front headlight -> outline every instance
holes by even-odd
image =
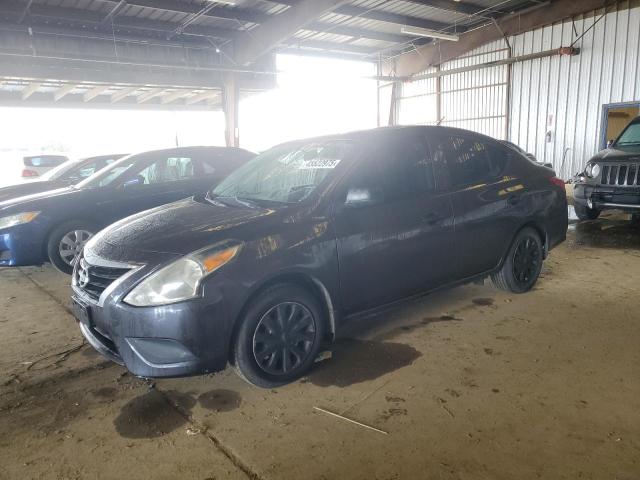
[[[203,279],[233,259],[240,250],[240,245],[227,246],[218,246],[198,251],[177,260],[148,277],[139,284],[125,297],[124,302],[133,306],[156,306],[169,304],[197,297],[199,293],[199,286]]]
[[[600,165],[596,163],[590,163],[586,166],[584,174],[589,178],[593,178],[597,177],[600,173],[601,169]]]
[[[41,212],[37,211],[35,212],[25,212],[21,213],[0,218],[0,229],[2,229],[28,223],[34,220]]]

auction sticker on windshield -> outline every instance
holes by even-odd
[[[336,167],[340,163],[340,159],[314,159],[310,160],[303,160],[297,169],[332,169]]]

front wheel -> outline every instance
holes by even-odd
[[[278,284],[267,289],[251,302],[244,314],[239,320],[240,324],[234,342],[231,361],[240,377],[254,385],[265,388],[272,388],[292,382],[303,375],[312,365],[318,354],[324,334],[324,315],[319,303],[314,296],[307,291],[293,284]]]
[[[536,282],[542,269],[543,257],[543,246],[540,236],[537,231],[531,228],[525,228],[518,233],[510,249],[502,267],[498,272],[492,275],[492,281],[500,289],[515,293],[524,293],[530,290]]]
[[[47,254],[50,261],[57,270],[67,274],[71,274],[77,257],[88,240],[93,236],[96,229],[82,222],[72,221],[61,225],[54,230],[50,235],[47,244]]]
[[[575,204],[574,208],[577,218],[584,221],[589,220],[594,220],[598,218],[600,214],[600,210],[581,205]]]

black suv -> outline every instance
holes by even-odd
[[[491,138],[463,130],[440,127],[396,127],[292,142],[268,150],[239,168],[207,194],[140,213],[103,230],[89,241],[76,265],[73,280],[75,314],[85,337],[97,350],[141,377],[183,376],[217,371],[231,363],[245,379],[258,386],[271,387],[296,379],[311,367],[324,339],[332,337],[355,314],[433,290],[490,276],[498,287],[517,293],[527,292],[535,284],[548,251],[566,238],[567,204],[564,184],[550,169],[533,164],[527,157]]]
[[[604,209],[619,209],[637,216],[640,212],[640,117],[636,117],[629,124],[616,140],[589,160],[584,171],[575,177],[574,196],[575,212],[580,220],[592,220],[597,218]]]

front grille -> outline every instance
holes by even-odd
[[[97,266],[89,264],[84,258],[80,258],[80,262],[75,273],[75,285],[93,299],[98,300],[103,291],[116,280],[131,270],[131,268],[121,268]]]
[[[602,166],[601,179],[600,183],[604,185],[625,186],[635,186],[639,185],[639,176],[640,164],[632,163],[626,163],[622,164],[608,164]]]

